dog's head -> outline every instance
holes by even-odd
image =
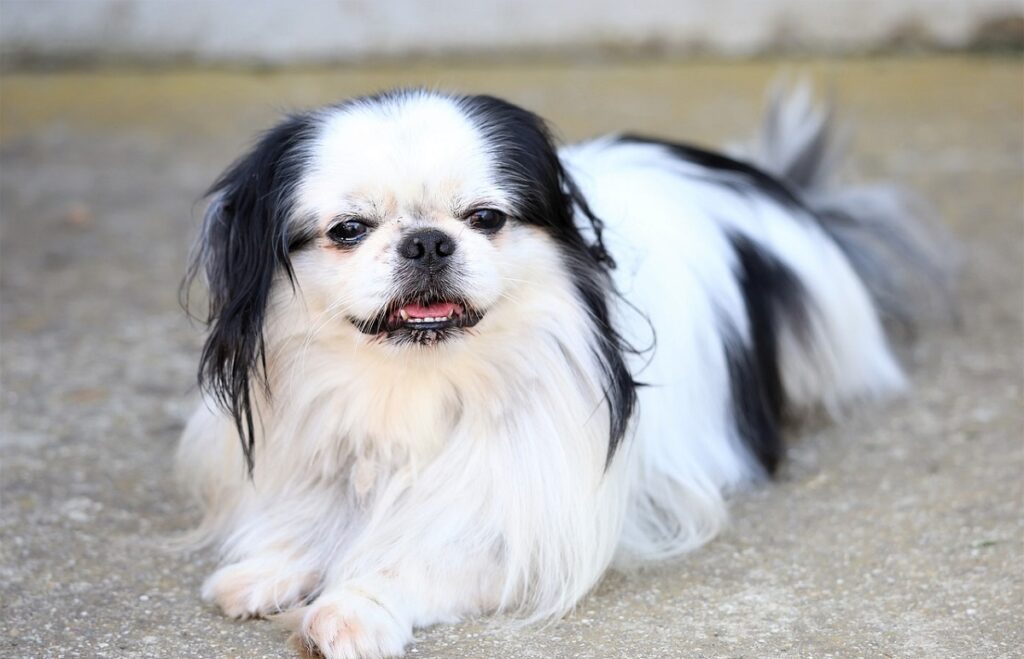
[[[611,393],[632,407],[632,385],[622,363],[620,342],[607,321],[608,261],[601,244],[600,227],[563,168],[543,121],[531,113],[494,97],[449,95],[400,90],[290,117],[265,135],[252,151],[229,168],[211,189],[211,201],[193,272],[204,271],[210,291],[210,331],[200,369],[205,386],[232,412],[251,455],[253,431],[250,386],[266,364],[265,332],[271,295],[288,286],[314,311],[314,322],[363,350],[380,350],[399,360],[410,351],[441,351],[479,335],[527,322],[530,314],[558,311],[531,306],[522,286],[542,286],[546,278],[571,279],[576,301],[592,325],[594,350],[614,382],[605,391],[629,386],[629,392]],[[590,242],[580,232],[576,220],[584,219]]]

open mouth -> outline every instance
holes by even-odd
[[[390,306],[386,311],[367,321],[352,321],[360,331],[367,334],[404,334],[416,341],[423,342],[445,338],[454,330],[466,329],[476,325],[484,314],[462,301],[439,299],[421,299],[416,301],[400,302]]]

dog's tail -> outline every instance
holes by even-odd
[[[838,133],[831,107],[818,104],[807,82],[793,84],[781,80],[771,87],[761,131],[751,143],[737,148],[737,154],[782,180],[802,199],[843,252],[869,291],[883,320],[888,325],[910,330],[925,318],[952,313],[952,286],[955,263],[952,241],[937,223],[930,221],[930,213],[923,202],[897,186],[886,184],[840,186],[836,184],[835,172],[842,159],[846,139]]]

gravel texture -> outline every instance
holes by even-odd
[[[177,302],[177,289],[203,188],[276,113],[406,82],[501,94],[547,115],[568,140],[624,127],[713,145],[751,130],[767,83],[780,68],[806,70],[832,88],[858,129],[849,169],[854,177],[896,176],[924,193],[956,236],[960,247],[959,322],[935,322],[905,354],[916,386],[911,395],[884,407],[853,413],[839,425],[813,423],[793,434],[790,457],[777,482],[735,497],[732,526],[711,544],[684,559],[631,575],[613,573],[568,619],[539,630],[516,631],[479,621],[421,632],[412,657],[522,657],[1021,656],[1024,645],[1024,333],[1024,87],[1021,58],[938,58],[712,64],[630,63],[478,68],[467,66],[266,73],[180,72],[5,73],[0,81],[2,424],[0,546],[0,656],[18,657],[287,657],[284,634],[267,621],[230,622],[198,600],[199,583],[212,567],[209,556],[170,552],[168,542],[198,518],[176,491],[169,470],[173,446],[196,396],[193,380],[202,329],[187,322]]]

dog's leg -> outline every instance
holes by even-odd
[[[221,544],[225,564],[207,579],[203,587],[203,598],[218,606],[226,615],[237,618],[259,617],[282,612],[308,602],[320,587],[324,574],[324,567],[343,543],[346,519],[344,515],[333,514],[339,503],[333,498],[321,493],[305,497],[275,497],[271,503],[264,498],[243,501]]]
[[[400,656],[413,638],[413,629],[444,622],[452,623],[465,616],[489,612],[497,607],[500,594],[499,567],[494,556],[472,556],[450,544],[448,553],[433,556],[414,554],[371,573],[346,578],[339,573],[295,622],[297,642],[311,652],[318,652],[328,659],[382,657]]]
[[[268,550],[242,560],[222,566],[205,581],[202,590],[203,599],[216,605],[227,616],[241,619],[265,616],[287,610],[302,603],[315,591],[320,579],[319,573],[307,558],[285,551],[272,551]]]

